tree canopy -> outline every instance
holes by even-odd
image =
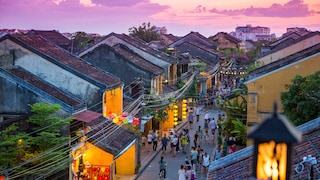
[[[69,138],[62,135],[61,131],[63,126],[70,124],[71,119],[69,118],[65,119],[54,116],[60,109],[60,105],[53,105],[37,103],[36,104],[30,105],[32,114],[27,121],[31,132],[28,133],[20,132],[18,125],[12,124],[0,132],[0,174],[9,174],[12,179],[25,176],[26,175],[45,177],[55,172],[66,169],[70,162],[69,157],[68,142]]]
[[[281,92],[281,103],[284,109],[284,113],[295,125],[299,125],[319,117],[320,113],[320,70],[314,74],[304,77],[298,75],[291,80],[291,84],[286,84],[285,87],[288,90],[285,92]]]
[[[160,34],[157,32],[156,27],[157,26],[151,26],[150,22],[146,23],[143,23],[141,26],[137,27],[133,27],[129,28],[129,35],[135,37],[139,38],[143,40],[148,43],[154,40],[160,40]]]

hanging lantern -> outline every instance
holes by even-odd
[[[293,144],[299,142],[301,139],[301,132],[296,129],[287,119],[285,116],[282,116],[277,113],[277,105],[275,102],[274,107],[274,111],[271,117],[267,118],[253,128],[251,132],[249,133],[248,138],[252,138],[254,141],[254,165],[253,176],[258,179],[283,180],[289,180],[291,172],[291,159],[293,159],[291,155]]]

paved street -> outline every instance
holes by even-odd
[[[164,161],[165,159],[168,163],[167,170],[167,180],[174,180],[178,178],[177,172],[180,167],[181,164],[184,164],[184,160],[187,155],[189,156],[190,154],[190,148],[188,148],[187,154],[183,154],[181,151],[174,157],[170,152],[169,154],[170,148],[168,145],[167,153],[164,155],[160,152],[155,152],[153,153],[158,153],[156,157],[155,157],[140,175],[137,179],[142,180],[159,179],[158,172],[159,174],[159,167],[158,160],[159,162],[161,156],[165,156],[164,157]],[[191,139],[190,142],[193,147],[194,132],[198,129],[198,126],[204,127],[204,116],[208,111],[210,115],[210,116],[215,118],[216,121],[220,110],[216,109],[210,109],[206,107],[202,109],[200,117],[200,121],[194,123],[193,129],[189,129]],[[212,140],[210,140],[210,144],[205,144],[203,139],[203,143],[200,145],[203,150],[203,152],[207,152],[210,156],[212,158],[213,153],[216,147],[216,145],[212,143]],[[206,175],[202,174],[202,170],[200,173],[198,170],[197,175],[197,180],[204,180],[206,179]],[[188,123],[182,128],[189,128],[189,124]],[[159,144],[158,148],[161,148],[160,141]],[[216,134],[217,136],[217,131]]]

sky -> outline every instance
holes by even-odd
[[[285,33],[287,27],[303,27],[312,31],[320,31],[320,0],[0,0],[0,29],[22,29],[26,30],[30,29],[41,30],[57,30],[62,33],[67,32],[71,33],[79,31],[83,31],[87,33],[97,33],[101,35],[106,35],[112,32],[129,34],[129,27],[139,27],[145,22],[160,27],[166,27],[168,33],[178,36],[182,36],[186,35],[192,31],[197,32],[207,37],[214,35],[219,32],[225,32],[229,33],[235,30],[236,26],[246,26],[246,25],[270,27],[271,33],[275,33],[277,37]]]

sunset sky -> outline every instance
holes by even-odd
[[[313,31],[320,31],[320,0],[211,0],[0,0],[0,29],[25,29],[48,30],[57,30],[62,33],[69,32],[84,31],[88,33],[98,33],[102,35],[106,35],[112,32],[128,34],[128,29],[133,26],[138,27],[144,22],[149,22],[153,25],[161,27],[166,27],[169,33],[179,36],[183,36],[192,31],[198,32],[207,37],[218,32],[233,32],[237,26],[243,26],[250,24],[253,26],[266,26],[271,28],[271,33],[275,33],[278,36],[286,32],[286,27],[304,27]]]

